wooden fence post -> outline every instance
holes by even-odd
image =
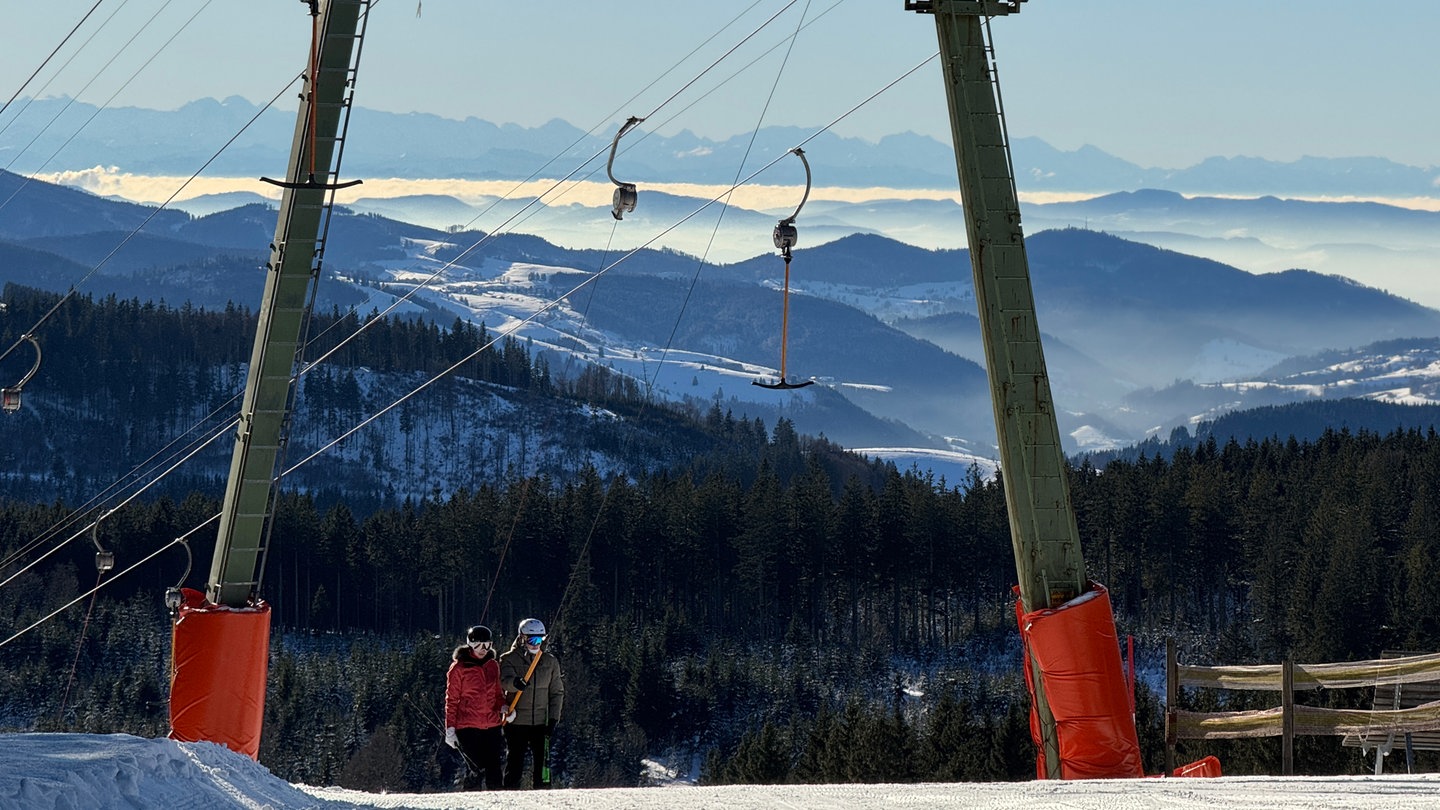
[[[1179,692],[1178,667],[1175,639],[1166,638],[1166,684],[1164,777],[1172,776],[1175,769],[1175,762],[1177,731],[1176,724]]]
[[[1294,772],[1293,745],[1295,732],[1294,711],[1293,662],[1288,656],[1282,663],[1282,726],[1283,732],[1282,755],[1282,776],[1292,776]]]

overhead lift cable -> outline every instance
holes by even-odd
[[[661,354],[661,358],[655,373],[655,378],[643,378],[646,385],[646,395],[642,403],[642,411],[650,405],[653,399],[654,379],[658,379],[658,375],[672,345],[676,333],[698,279],[700,273],[706,262],[706,257],[723,220],[724,213],[728,208],[728,195],[726,195],[727,203],[722,207],[720,215],[717,219],[704,255],[700,259],[685,298],[681,306]],[[634,185],[623,183],[615,178],[613,172],[613,165],[619,140],[644,119],[632,116],[618,131],[612,142],[609,160],[607,164],[607,174],[617,188],[614,194],[612,215],[617,222],[621,219],[622,213],[634,211],[637,200]],[[763,122],[775,89],[783,72],[789,57],[789,49],[777,73],[775,82],[758,119],[745,152],[737,166],[736,179],[738,180],[752,148],[759,129]],[[501,574],[505,552],[508,549],[511,537],[507,537],[505,547],[502,551],[501,559],[496,568],[490,589],[492,594]],[[601,503],[597,510],[595,521],[591,528],[591,535],[593,536],[594,529],[604,512],[605,504],[609,495],[608,488],[602,495]],[[794,40],[799,31],[805,27],[805,14],[802,13],[800,21],[797,25],[797,31],[785,40],[793,47]],[[587,300],[585,311],[587,315],[596,290],[598,289],[598,284],[592,282],[590,289],[591,293]],[[610,250],[610,242],[607,242],[607,246],[602,256],[601,267],[604,268]],[[527,478],[523,484],[526,488],[522,495],[522,507],[529,488],[530,482]],[[744,67],[720,83],[717,87],[726,83],[745,69]],[[584,555],[589,543],[588,537],[579,559],[583,560]],[[778,14],[767,20],[766,25],[778,18]],[[488,593],[484,610],[488,612],[489,600]],[[563,615],[564,596],[561,597],[562,611],[559,615]],[[702,98],[707,97],[712,90],[700,96]],[[612,225],[611,241],[615,231]],[[516,520],[518,523],[519,515],[517,510]],[[671,101],[676,97],[678,93],[671,97]],[[734,53],[733,47],[729,53]],[[808,12],[808,1],[806,8]],[[752,61],[750,65],[756,63]],[[697,102],[692,102],[691,106]],[[484,614],[482,612],[482,622]]]
[[[523,214],[541,201],[547,193],[548,194],[560,186],[601,154],[603,150],[593,154],[563,178],[552,184],[550,188],[533,199],[490,232],[484,235],[417,284],[413,284],[409,291],[393,300],[384,310],[369,318],[357,329],[315,360],[304,365],[296,375],[297,379],[322,362],[376,323],[380,322],[386,315],[410,299],[421,289],[425,288],[466,256],[478,249],[482,245],[498,234],[499,230],[518,220],[523,222]],[[601,125],[597,124],[544,164],[525,180],[518,183],[509,192],[493,202],[474,217],[463,227],[468,228],[502,201],[517,191],[547,167],[557,160],[582,140],[592,134]],[[326,334],[341,321],[337,321],[321,333],[316,339]],[[662,77],[678,67],[678,63],[665,72]],[[708,42],[720,32],[716,32],[704,42]],[[378,1],[371,3],[371,8],[378,5]],[[689,54],[695,53],[699,46]],[[652,86],[658,79],[646,87]]]
[[[118,494],[124,496],[126,487],[155,474],[156,470],[165,469],[144,485],[147,489],[181,465],[177,461],[183,462],[230,430],[238,423],[234,417],[227,421],[210,426],[208,435],[197,439],[189,445],[178,450],[161,460],[161,456],[171,449],[184,436],[195,431],[199,425],[194,426],[145,461],[133,468],[88,501],[72,510],[23,546],[13,551],[0,562],[0,570],[22,559],[37,547],[79,523],[88,523],[90,516],[101,510],[99,506]],[[218,408],[201,420],[202,425],[233,403],[237,396]],[[79,537],[83,530],[58,544],[62,546]],[[111,506],[107,511],[114,511],[119,506]],[[125,503],[134,497],[125,497]],[[11,581],[7,578],[0,586]]]
[[[772,15],[759,27],[743,38],[684,85],[663,101],[648,115],[642,117],[632,116],[620,127],[611,144],[609,160],[606,167],[609,178],[616,187],[613,197],[612,217],[617,220],[623,219],[623,213],[634,212],[637,202],[637,192],[634,184],[623,182],[614,177],[613,166],[620,139],[640,123],[657,113],[703,77],[781,15],[799,0],[791,0],[786,5]]]
[[[536,169],[525,179],[517,183],[507,192],[499,196],[462,226],[460,230],[467,230],[500,203],[508,199],[550,166],[587,138],[593,136],[595,132],[610,121],[616,115],[635,101],[641,95],[663,79],[751,10],[763,0],[754,0],[749,7],[743,10],[727,24],[718,29],[689,52],[607,115],[598,123],[582,134]],[[581,168],[599,155],[602,150],[584,161]],[[558,187],[558,183],[539,196],[541,197]],[[492,231],[510,224],[512,217]],[[578,167],[568,175],[561,182],[578,172]]]
[[[613,163],[615,155],[615,147],[621,137],[631,128],[640,123],[640,119],[632,117],[621,129],[617,134],[612,143],[607,171],[611,180],[617,187],[614,200],[614,218],[619,221],[623,212],[633,211],[635,207],[635,193],[633,184],[623,184],[613,176]],[[482,622],[488,613],[490,602],[498,582],[505,558],[529,493],[530,485],[530,479],[522,475],[523,479],[521,499],[509,532],[501,551],[500,559],[497,565],[495,573],[487,593],[481,616]],[[755,7],[762,0],[756,0],[728,23],[699,44],[684,57],[654,79],[608,116],[607,119],[631,103],[642,94],[672,72],[681,64]],[[526,180],[520,182],[509,192],[503,195],[477,214],[463,227],[468,228],[480,219],[486,213],[537,176],[546,168],[557,160],[585,138],[593,134],[601,124],[597,124],[566,147],[559,153],[533,172]],[[447,262],[418,285],[412,286],[411,290],[388,307],[385,312],[387,313],[441,275],[466,255],[475,250],[486,241],[496,235],[498,228],[492,230],[456,257]],[[523,222],[526,217],[521,216],[552,191],[575,174],[596,156],[592,156],[574,169],[567,175],[540,195],[533,199],[499,226],[499,228],[505,228],[513,222]],[[386,313],[380,313],[377,317],[368,321],[356,334],[379,320]],[[596,288],[592,285],[591,290],[591,299]],[[629,193],[622,196],[627,185]],[[608,244],[604,255],[608,255],[609,249]],[[600,266],[604,266],[605,259],[603,258]],[[613,226],[611,238],[613,240],[614,231]],[[321,360],[330,355],[327,353]],[[674,334],[672,329],[671,340]]]
[[[99,105],[86,121],[77,128],[35,171],[37,172],[49,164],[102,111],[171,43],[214,0],[208,0],[205,4],[198,9],[134,72],[119,86],[103,104]],[[79,95],[84,93],[114,62],[155,20],[173,0],[167,0],[166,4],[156,11],[150,18],[96,73],[56,114],[46,126],[40,129],[27,145],[19,151],[6,167],[8,169],[33,145],[48,127],[76,102]],[[0,205],[1,209],[15,196],[13,192],[11,197]]]
[[[10,121],[0,125],[0,133],[4,132],[26,112],[66,70],[80,54],[84,53],[97,36],[106,29],[130,0],[122,0],[121,4],[110,12],[109,16],[102,21],[41,86],[32,91],[24,104]],[[46,123],[41,132],[47,129],[75,103],[78,96],[106,70],[131,43],[127,41],[80,90],[73,93],[65,93],[70,97],[57,113]],[[39,136],[38,132],[35,137],[22,148],[21,153],[28,150]],[[146,26],[154,20],[153,16]]]
[[[673,101],[741,47],[795,4],[799,0],[790,0],[763,23],[739,41],[684,85],[655,107],[650,114],[643,116],[642,120],[650,118]]]
[[[391,403],[377,411],[283,472],[287,475],[322,454],[414,396],[444,378],[500,341],[515,334],[520,328],[529,324],[608,272],[646,248],[662,237],[719,201],[721,196],[732,192],[737,188],[775,164],[791,152],[786,152],[754,172],[742,182],[732,185],[718,196],[706,202],[641,245],[633,249],[567,291],[553,298],[526,318],[518,321],[508,329],[495,332],[492,338],[474,351],[467,355]]]
[[[813,18],[802,23],[796,33],[788,36],[762,52],[753,59],[692,101],[669,116],[651,130],[642,134],[638,141],[632,142],[630,146],[620,152],[621,155],[649,137],[651,133],[662,128],[682,115],[686,112],[753,66],[783,44],[793,43],[794,37],[802,30],[808,28],[846,1],[844,0],[838,0]],[[593,170],[576,181],[576,185],[589,179],[596,172]],[[555,197],[556,200],[562,198],[568,193],[570,188]],[[514,223],[517,225],[529,218],[528,216]],[[766,23],[773,21],[774,17]],[[549,193],[553,188],[544,193]]]
[[[90,45],[100,33],[104,31],[130,0],[122,0],[120,6],[114,9],[106,19],[98,24],[92,32],[40,87],[35,89],[25,103],[11,120],[0,125],[0,133],[4,132],[22,116]],[[65,94],[70,97],[37,134],[16,154],[17,158],[29,149],[47,129],[78,101],[78,96],[88,88],[131,43],[127,42],[78,92]],[[7,170],[14,163],[13,159],[11,163],[6,165]]]
[[[108,514],[128,504],[206,447],[217,438],[228,434],[231,427],[238,423],[238,419],[226,425],[207,441],[197,446],[188,454],[173,465],[153,481],[133,493],[105,513]],[[70,542],[94,530],[99,521],[99,517],[79,531],[62,541],[28,564],[23,566],[0,583],[0,589],[42,561],[58,551]]]
[[[708,255],[729,208],[729,195],[726,194],[705,249],[697,266],[665,345],[662,350],[654,375],[645,380],[648,397],[668,357],[680,324],[707,260]],[[807,19],[810,4],[807,0],[807,6],[803,9],[795,31],[783,41],[787,43],[787,48],[770,90],[752,131],[744,153],[739,161],[734,180],[738,182],[757,138],[791,55],[796,40],[800,32],[815,21]],[[775,48],[772,47],[723,81],[722,85],[753,65]],[[838,2],[824,12],[820,16],[836,7]],[[807,163],[807,196],[809,191]],[[709,95],[708,91],[702,98]]]
[[[615,178],[613,172],[613,163],[617,153],[616,150],[619,140],[632,129],[635,125],[647,119],[638,117],[632,116],[619,130],[613,140],[610,149],[610,156],[607,165],[607,173],[611,182],[615,184],[617,188],[614,193],[612,215],[617,221],[621,219],[623,213],[634,211],[637,200],[637,197],[634,184],[627,183],[623,183]],[[724,56],[709,65],[699,74],[693,78],[683,87],[672,95],[651,113],[652,116],[671,101],[678,97],[683,90],[691,86],[701,77],[707,73],[722,61],[737,50],[742,45],[760,31],[775,21],[785,10],[794,5],[793,1],[774,14],[757,28],[743,38],[728,50]],[[386,310],[387,312],[396,307],[401,303],[405,301],[419,289],[428,286],[430,282],[442,274],[451,266],[461,258],[468,253],[479,247],[479,245],[496,235],[498,232],[492,231],[461,254],[433,273],[426,279],[399,300],[391,304]],[[674,115],[670,116],[664,123],[668,123],[717,90],[742,73],[780,45],[777,43],[747,64],[720,82],[713,88],[703,94],[684,108]],[[805,20],[805,14],[803,14],[795,32],[781,41],[783,43],[788,43],[791,48],[798,33],[840,5],[845,0],[838,0],[815,18],[807,22]],[[553,185],[548,189],[510,217],[501,227],[509,226],[511,223],[518,224],[525,221],[529,215],[523,217],[519,216],[524,213],[557,187],[559,183]],[[752,132],[751,140],[746,150],[745,156],[742,160],[740,165],[737,169],[737,179],[743,168],[744,162],[753,146],[756,134],[758,134],[758,124],[755,132]],[[586,305],[583,313],[588,314],[590,304],[593,299],[595,293],[596,287],[592,286],[590,295],[587,299]],[[476,221],[487,211],[499,202],[498,199],[474,218],[471,221],[466,227]],[[604,262],[608,256],[610,242],[607,240],[607,246],[602,255],[602,261],[601,266],[604,267]],[[584,164],[583,164],[560,181],[562,183],[574,176]],[[576,185],[593,175],[593,170],[577,181]],[[774,94],[774,86],[772,85],[770,96],[767,100],[766,105],[766,110]],[[702,47],[706,43],[702,43],[702,46],[698,46],[685,58],[687,59]],[[714,232],[712,232],[711,243],[713,245],[714,233],[718,232],[719,222],[717,221],[716,227]],[[561,199],[571,189],[567,189],[554,199]],[[742,16],[759,3],[752,3],[751,7],[746,9],[740,16]],[[727,28],[740,18],[738,16],[724,27]],[[638,93],[626,102],[627,105],[637,97],[641,93]],[[663,76],[674,70],[674,66],[661,75]],[[598,126],[586,133],[587,136],[593,133]],[[656,83],[657,79],[644,89],[648,89]],[[789,53],[788,48],[785,59],[788,63]],[[532,178],[538,174],[538,170],[530,176]],[[614,233],[613,228],[610,240],[613,241]],[[683,304],[681,309],[682,315],[685,308],[685,304]],[[554,157],[544,165],[554,162]],[[691,291],[693,293],[694,283],[692,280]],[[724,208],[719,218],[723,219]],[[776,83],[778,84],[779,76],[777,73]],[[781,73],[784,68],[784,63],[782,62]],[[672,330],[671,338],[672,342],[674,333]],[[641,139],[648,137],[648,132]],[[688,302],[689,296],[687,292],[686,301]],[[764,111],[762,111],[761,120],[764,116]],[[707,245],[706,255],[710,246]],[[808,1],[806,8],[808,13]],[[713,39],[715,35],[713,35],[709,38]],[[667,352],[669,343],[667,340]],[[572,185],[571,190],[576,186]],[[697,277],[699,272],[697,267]],[[574,143],[570,144],[573,148]],[[579,142],[578,138],[575,143]],[[584,163],[588,164],[588,160]],[[678,329],[678,321],[676,325]],[[386,313],[381,313],[382,316]],[[707,44],[709,39],[706,40]]]
[[[645,379],[646,387],[646,396],[642,404],[642,408],[648,407],[653,400],[654,385],[665,362],[684,314],[706,261],[710,249],[718,232],[728,207],[731,192],[740,185],[740,178],[773,98],[788,61],[794,42],[800,31],[806,27],[805,17],[808,13],[808,1],[796,30],[788,39],[789,45],[765,103],[754,127],[747,147],[737,167],[736,178],[730,189],[715,199],[722,202],[722,207],[717,218],[704,254],[698,263],[690,285],[683,300],[670,334],[662,351],[659,363],[653,377]],[[601,500],[586,536],[577,555],[556,611],[552,634],[559,637],[569,607],[572,594],[579,593],[574,588],[577,573],[585,564],[590,546],[599,526],[609,499],[611,488],[607,486],[602,493]],[[808,198],[810,187],[808,161],[806,167],[807,174],[806,197]],[[803,152],[797,147],[791,151],[800,155],[803,161]],[[777,226],[775,238],[780,240],[780,226]],[[787,253],[787,285],[788,283],[788,251]],[[742,71],[755,63],[751,61]]]
[[[92,276],[122,248],[132,238],[140,232],[160,211],[165,209],[194,179],[204,172],[215,159],[228,148],[262,115],[289,89],[300,76],[295,77],[297,78],[292,78],[266,105],[262,108],[237,132],[218,150],[195,173],[191,175],[189,179],[178,188],[170,197],[151,213],[151,215],[135,229],[98,264],[83,278],[77,284],[72,286],[65,296],[61,298],[51,310],[41,317],[34,328],[37,329],[62,306],[66,300],[77,292],[79,287]],[[100,496],[93,497],[87,505],[71,513],[70,517],[61,521],[50,529],[43,533],[24,548],[11,554],[6,560],[0,563],[0,567],[7,565],[11,562],[27,553],[37,545],[42,542],[48,537],[59,531],[64,524],[74,521],[78,516],[86,513],[90,504],[94,504],[98,500],[102,500],[107,497],[109,492],[117,488],[125,479],[136,475],[140,470],[148,465],[161,455],[178,441],[178,438],[170,443],[166,448],[158,452],[145,462],[133,469],[119,480],[113,483],[102,492]],[[175,32],[160,50],[162,50],[172,42],[176,36],[188,26],[200,12],[198,10],[180,29]],[[217,409],[203,419],[196,426],[192,426],[186,433],[193,431],[197,427],[212,418],[221,410]],[[156,483],[176,468],[172,467],[159,475],[156,479],[150,482],[147,487]],[[0,353],[0,359],[2,359],[16,347],[12,346],[3,353]],[[221,433],[233,426],[234,422],[233,419],[229,424],[225,425],[220,429]],[[204,444],[209,444],[209,442],[214,440],[215,436],[213,436],[209,439],[205,440]],[[156,54],[151,56],[151,60],[147,60],[146,65],[158,55],[158,50]],[[232,402],[240,396],[237,394],[229,400]],[[18,400],[18,389],[14,392]],[[371,3],[372,8],[377,3]],[[154,16],[150,19],[153,23]],[[222,409],[227,406],[221,406]],[[207,2],[206,7],[210,4]],[[131,78],[133,81],[134,74]],[[7,394],[11,392],[7,390]],[[126,83],[128,86],[129,80]],[[21,386],[16,386],[17,389]],[[69,543],[69,540],[64,541]],[[10,581],[7,578],[6,582]],[[1,586],[5,583],[0,583]],[[135,73],[138,75],[139,71]],[[54,552],[47,552],[47,554]],[[202,12],[204,7],[201,8]],[[144,66],[141,67],[142,71]],[[75,539],[73,537],[69,539]],[[127,48],[129,43],[127,43]],[[112,57],[112,62],[114,57]],[[38,352],[38,343],[37,350]]]
[[[613,165],[619,140],[639,123],[644,121],[653,116],[677,98],[687,89],[693,85],[731,55],[735,53],[738,49],[781,16],[781,15],[799,0],[793,0],[773,14],[763,23],[732,46],[722,55],[693,77],[684,85],[659,104],[651,113],[645,116],[632,116],[622,126],[614,138],[610,150],[610,157],[607,166],[607,173],[611,181],[617,187],[614,193],[612,215],[617,220],[623,219],[621,214],[635,210],[636,194],[634,184],[622,182],[615,178],[613,172]],[[745,67],[736,72],[700,97],[702,100],[720,86],[722,86],[758,60],[754,60]],[[753,4],[743,12],[740,16],[754,8],[759,2]],[[727,28],[740,18],[737,17],[725,26]],[[845,0],[837,0],[836,4],[831,6],[832,9]],[[686,58],[698,51],[699,45]],[[685,108],[687,110],[696,103],[698,102],[693,102]],[[673,66],[662,76],[667,74],[675,68]],[[671,116],[666,122],[673,120],[677,116]],[[657,83],[653,81],[644,90]],[[787,40],[793,43],[793,35]],[[761,55],[768,54],[773,47]],[[637,93],[631,100],[637,97],[641,93]],[[713,34],[710,39],[714,38]]]
[[[410,290],[393,301],[383,310],[367,320],[359,328],[300,371],[301,376],[312,367],[322,362],[386,315],[411,299],[419,290],[424,289],[467,256],[498,235],[506,228],[525,220],[525,214],[541,202],[546,196],[574,177],[587,165],[606,151],[602,149],[592,155],[493,229],[477,240],[424,279],[412,285]],[[652,111],[651,115],[657,113],[717,65],[770,24],[798,0],[793,0],[771,16],[763,23],[742,38],[719,58],[711,63]],[[493,202],[474,217],[464,227],[468,228],[476,222],[487,212],[516,191],[581,141],[595,132],[602,124],[597,124],[530,175],[528,179],[517,184],[510,192]],[[716,37],[719,33],[732,25],[757,5],[761,0],[757,0],[738,15],[682,58],[616,110],[617,112],[678,67]],[[728,82],[741,71],[737,71],[724,81]],[[838,0],[827,12],[845,1]],[[563,197],[567,190],[556,198]]]
[[[556,307],[589,284],[654,243],[782,160],[793,152],[786,151],[722,191],[654,236],[643,244],[634,248],[567,291],[556,296],[525,318],[511,325],[509,329],[497,331],[489,341],[399,398],[374,413],[284,471],[288,474],[314,459],[422,391],[447,376],[497,343]],[[798,146],[802,147],[938,57],[937,51],[802,140]]]
[[[218,520],[221,514],[217,513],[210,518],[197,525],[185,534],[170,541],[143,558],[116,574],[108,580],[75,598],[0,642],[0,649],[87,598],[91,596],[102,588],[112,584],[120,578],[142,566],[173,546],[186,544],[190,536]]]
[[[551,301],[526,318],[514,324],[510,329],[498,334],[477,350],[425,382],[384,408],[371,415],[305,458],[283,471],[282,476],[299,468],[449,374],[500,340],[513,334],[559,304],[597,278],[635,255],[703,211],[778,162],[791,152],[786,151],[733,185],[657,234],[644,244],[630,251],[572,289]],[[931,55],[813,133],[801,142],[802,146],[827,131],[865,105],[927,64],[937,56],[938,52]],[[78,602],[78,598],[0,643],[2,647]],[[168,545],[112,578],[111,582],[152,558]],[[186,533],[185,538],[219,518],[218,514]],[[178,538],[169,545],[182,542],[184,538]]]
[[[746,184],[791,153],[787,151],[764,165],[657,234],[644,244],[628,252],[570,290],[553,299],[526,318],[517,322],[509,329],[495,334],[492,339],[464,358],[365,419],[298,462],[283,471],[282,475],[288,474],[306,464],[422,391],[445,377],[504,338],[508,337],[540,316],[554,308],[600,276],[622,263],[703,211],[737,188]],[[936,58],[938,50],[801,141],[801,148]],[[2,586],[33,565],[33,563],[0,584]]]
[[[176,449],[182,440],[199,430],[223,413],[227,413],[234,402],[241,397],[237,392],[230,399],[214,408],[163,447],[116,479],[81,505],[69,511],[67,515],[43,531],[24,546],[13,551],[0,562],[0,570],[27,554],[34,548],[77,522],[88,520],[99,504],[104,503],[117,493],[123,493],[127,487],[146,479],[158,470],[167,466],[176,458],[186,455],[190,452],[184,445]],[[202,445],[214,440],[216,434],[230,429],[235,423],[233,418],[226,423],[213,425],[209,428],[210,436],[202,439]]]
[[[23,83],[19,86],[15,92],[0,108],[0,116],[4,113],[15,100],[49,63],[101,4],[105,1],[98,0],[64,37],[61,41]]]
[[[164,201],[158,206],[135,228],[130,231],[123,240],[112,249],[77,282],[27,331],[33,335],[72,297],[78,293],[80,288],[115,256],[126,244],[140,233],[160,212],[164,210],[202,173],[229,147],[299,79],[298,75],[284,87],[217,151]],[[20,345],[18,341],[0,352],[0,361],[4,359]]]

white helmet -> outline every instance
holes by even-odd
[[[539,619],[533,618],[526,618],[519,623],[518,634],[522,636],[542,636],[546,635],[546,630],[544,624]]]

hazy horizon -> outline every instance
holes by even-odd
[[[832,122],[839,135],[870,138],[907,130],[943,139],[949,130],[940,70],[933,60],[905,79],[899,79],[937,50],[934,21],[891,2],[759,0],[744,7],[637,0],[620,7],[570,0],[544,4],[374,3],[355,90],[357,105],[383,111],[479,118],[535,126],[558,117],[588,128],[663,109],[646,126],[666,134],[687,130],[716,140],[768,126]],[[1392,3],[1384,13],[1358,13],[1353,3],[1331,0],[1258,4],[1236,0],[1183,4],[1112,0],[1100,14],[1086,4],[1039,1],[993,23],[996,57],[1012,137],[1038,136],[1067,151],[1092,143],[1141,167],[1189,166],[1206,156],[1254,156],[1283,161],[1364,153],[1412,166],[1440,166],[1440,107],[1433,78],[1440,69],[1432,34],[1440,28],[1440,3]],[[90,16],[63,49],[60,44],[91,7],[89,0],[59,0],[10,9],[10,36],[0,36],[0,97],[69,94],[95,104],[172,109],[196,97],[271,99],[303,68],[309,43],[309,14],[292,0],[172,7],[161,0],[137,0]],[[1363,71],[1329,45],[1364,54]],[[864,99],[895,82],[870,103]]]

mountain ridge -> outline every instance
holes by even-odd
[[[213,173],[245,176],[271,173],[284,166],[293,114],[273,109],[264,111],[242,98],[197,99],[171,112],[132,107],[100,108],[63,98],[24,99],[32,114],[15,119],[0,135],[0,152],[16,152],[15,170],[25,173],[113,166],[128,172],[187,176],[211,157],[207,143],[216,148],[236,139],[209,164]],[[1440,200],[1440,167],[1407,166],[1376,157],[1332,158],[1304,157],[1287,163],[1243,156],[1211,157],[1184,168],[1141,167],[1089,144],[1067,152],[1029,135],[1012,141],[1017,180],[1025,191],[1104,192],[1157,186],[1194,194],[1259,194],[1414,197]],[[951,145],[907,131],[873,141],[797,127],[766,127],[753,134],[714,140],[684,130],[669,136],[642,130],[627,153],[627,173],[641,181],[732,183],[737,159],[748,147],[758,154],[782,154],[804,140],[819,185],[906,188],[949,188],[955,185]],[[473,116],[458,120],[427,113],[389,113],[356,106],[347,138],[346,170],[358,176],[523,179],[553,160],[584,160],[601,152],[609,141],[556,118],[538,127],[492,123]],[[95,120],[68,140],[36,124],[62,115]],[[33,149],[35,154],[55,155],[60,164],[43,167],[25,156]],[[258,120],[236,138],[240,125],[258,114]]]

